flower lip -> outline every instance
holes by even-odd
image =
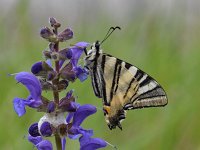
[[[26,100],[19,98],[14,98],[13,102],[13,106],[15,111],[19,117],[23,116],[26,112],[25,105],[24,101]]]
[[[86,134],[83,135],[79,138],[80,146],[81,147],[80,150],[94,150],[100,148],[106,147],[107,146],[107,142],[106,142],[103,140],[99,138],[91,138],[90,135]]]
[[[42,92],[41,85],[38,79],[32,74],[28,72],[19,72],[21,73],[17,73],[17,75],[15,77],[16,80],[24,85],[29,91],[32,98],[33,99],[36,101],[41,101],[41,94]]]
[[[71,62],[74,68],[75,66],[76,68],[79,59],[82,54],[84,50],[89,44],[90,43],[84,42],[79,42],[75,44],[75,45],[71,47],[72,55]]]
[[[89,104],[85,104],[85,105],[80,106],[77,110],[74,115],[73,122],[73,126],[80,126],[81,124],[84,120],[84,119],[93,114],[97,112],[95,111],[97,111],[95,106]]]
[[[38,150],[53,150],[53,147],[50,141],[46,140],[43,140],[41,136],[33,137],[30,135],[28,136],[28,140],[36,146]]]
[[[53,150],[53,147],[50,141],[46,140],[42,140],[41,142],[36,145],[37,149],[40,150]]]

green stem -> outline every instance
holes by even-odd
[[[62,150],[62,144],[60,136],[57,134],[56,133],[55,138],[57,150]]]

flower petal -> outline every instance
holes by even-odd
[[[30,135],[29,134],[28,139],[29,141],[35,145],[36,145],[40,142],[42,141],[42,137],[40,136],[34,137]]]
[[[66,138],[64,138],[66,137],[62,138],[62,150],[65,150],[66,144]]]
[[[14,98],[13,102],[13,106],[15,111],[19,117],[23,116],[26,112],[25,105],[24,101],[26,100],[19,98]]]
[[[96,111],[96,107],[92,105],[88,104],[87,104],[80,106],[77,110],[74,115],[73,122],[73,126],[80,126],[80,125],[83,121],[84,119],[90,115],[94,114]]]
[[[47,112],[50,113],[54,111],[56,106],[56,104],[52,101],[50,101],[47,106]]]
[[[89,46],[91,44],[83,41],[81,42],[79,42],[74,45],[80,47],[85,48]]]
[[[40,128],[40,132],[42,136],[48,137],[52,135],[52,130],[51,126],[49,122],[43,122]]]
[[[32,73],[35,74],[36,74],[43,70],[42,64],[41,60],[40,62],[36,62],[36,63],[32,65],[31,70]]]
[[[33,137],[30,135],[28,136],[28,140],[36,146],[38,150],[53,150],[53,147],[50,141],[46,140],[43,140],[41,136]]]
[[[83,68],[80,66],[73,68],[74,72],[75,70],[76,75],[79,79],[81,82],[82,82],[87,79],[88,74],[87,70]]]
[[[84,129],[81,127],[76,127],[72,126],[69,131],[68,137],[71,139],[77,139],[81,133],[83,135],[87,134],[88,136],[92,136],[93,134],[93,130],[88,130]]]
[[[29,91],[32,98],[37,101],[41,101],[40,98],[41,98],[41,94],[42,90],[41,89],[41,85],[38,79],[32,74],[28,72],[22,72],[18,73],[15,77],[16,80],[24,85]]]
[[[38,148],[36,149],[41,150],[53,150],[53,147],[51,142],[47,140],[43,140],[35,146]]]
[[[36,123],[32,124],[29,128],[29,134],[34,137],[40,136],[40,134],[38,130],[38,123]]]
[[[84,135],[79,138],[80,146],[80,150],[95,150],[99,148],[102,148],[107,146],[107,143],[103,140],[99,138],[92,138],[88,135],[86,134]]]
[[[71,62],[74,68],[75,66],[76,68],[79,59],[82,54],[84,50],[89,44],[90,43],[84,42],[79,42],[75,44],[76,45],[71,48],[72,54]]]
[[[67,114],[66,121],[67,123],[71,123],[70,122],[74,115],[74,112],[70,112]]]
[[[28,98],[30,99],[24,100],[24,104],[32,108],[38,108],[42,103],[43,102],[38,100],[32,99],[32,97]]]

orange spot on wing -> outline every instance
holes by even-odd
[[[109,106],[104,105],[103,108],[107,113],[108,114],[110,114],[111,111]]]

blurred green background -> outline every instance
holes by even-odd
[[[155,78],[164,88],[168,96],[169,104],[163,108],[156,108],[135,110],[127,112],[127,119],[122,123],[123,131],[118,129],[110,131],[105,123],[103,114],[100,110],[94,115],[90,117],[84,122],[83,127],[94,129],[95,137],[99,137],[104,139],[112,144],[117,146],[119,150],[195,150],[200,149],[200,78],[200,1],[190,0],[178,0],[174,1],[170,0],[100,0],[96,1],[92,0],[56,0],[29,0],[0,0],[0,7],[0,100],[0,149],[5,150],[12,150],[33,149],[33,145],[26,140],[27,129],[33,122],[37,122],[43,114],[37,113],[32,109],[27,109],[26,115],[20,118],[14,113],[12,105],[12,99],[17,96],[26,98],[29,94],[22,85],[16,83],[13,77],[8,76],[7,74],[23,71],[30,71],[30,68],[33,63],[42,59],[41,52],[48,47],[48,43],[39,36],[40,27],[48,26],[48,17],[56,17],[62,24],[62,30],[66,27],[71,27],[75,35],[73,39],[63,46],[75,43],[79,41],[86,41],[91,43],[97,40],[102,40],[110,26],[120,26],[123,30],[115,32],[102,46],[105,52],[108,53],[137,66]],[[89,103],[102,108],[101,100],[95,97],[92,89],[90,78],[87,81],[82,83],[78,81],[69,87],[75,89],[75,93],[78,97],[78,102],[82,104]],[[67,140],[67,149],[74,150],[80,149],[78,141]],[[110,146],[105,149],[112,149]]]

